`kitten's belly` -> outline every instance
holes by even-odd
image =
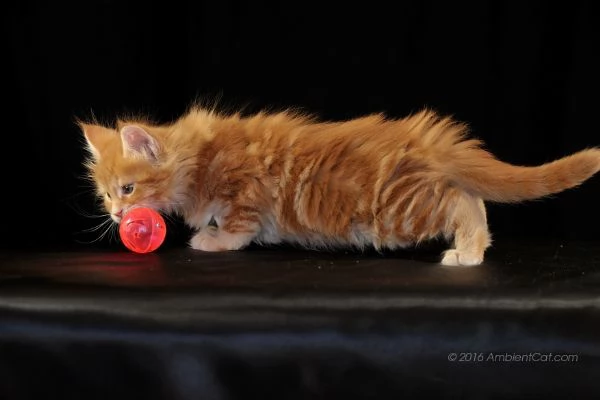
[[[350,245],[349,240],[342,238],[337,238],[320,233],[307,231],[301,232],[292,232],[288,231],[279,224],[273,215],[264,216],[261,225],[261,229],[254,241],[260,244],[274,244],[287,243],[294,244],[309,248],[326,248],[344,245]]]
[[[288,232],[278,225],[274,217],[270,217],[265,219],[262,224],[262,228],[254,241],[260,244],[273,244],[288,243],[312,249],[328,249],[353,247],[362,249],[373,247],[378,249],[383,247],[392,249],[410,246],[409,242],[398,240],[390,240],[383,243],[379,240],[372,227],[362,224],[354,224],[347,235],[330,235],[323,233],[313,231],[297,232]]]

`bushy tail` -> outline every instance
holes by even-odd
[[[549,163],[534,167],[516,166],[497,160],[490,153],[480,148],[472,147],[466,149],[462,149],[454,154],[450,169],[451,179],[466,190],[476,194],[485,200],[506,203],[535,199],[565,190],[576,186],[600,171],[600,148],[587,149]]]

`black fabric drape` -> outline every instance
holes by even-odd
[[[123,2],[107,0],[64,4],[29,1],[9,3],[1,15],[3,34],[4,101],[2,174],[3,180],[1,240],[3,247],[75,246],[88,238],[77,233],[94,224],[75,209],[93,213],[95,206],[82,179],[82,139],[73,120],[93,116],[109,124],[120,114],[147,114],[162,122],[176,118],[195,98],[228,109],[245,107],[246,112],[267,108],[300,107],[325,119],[343,119],[381,111],[398,118],[426,106],[469,123],[474,135],[484,140],[490,150],[508,162],[529,165],[543,163],[583,148],[600,145],[596,122],[599,60],[598,4],[592,1],[575,1],[564,4],[544,2],[403,2],[391,4],[333,4],[302,2],[282,2],[276,5],[259,2]],[[582,187],[547,200],[511,207],[491,205],[490,226],[495,235],[599,239],[597,204],[600,186],[596,177]]]

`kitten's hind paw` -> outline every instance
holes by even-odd
[[[483,261],[483,256],[474,254],[469,252],[452,249],[444,252],[443,257],[441,263],[447,266],[473,266],[481,264]]]

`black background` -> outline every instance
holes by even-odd
[[[2,13],[4,118],[2,124],[2,199],[1,246],[7,248],[61,248],[111,245],[106,241],[86,245],[98,235],[81,231],[100,222],[81,214],[98,213],[84,180],[82,138],[74,120],[94,116],[109,123],[122,113],[143,113],[165,121],[175,118],[196,98],[214,101],[229,109],[243,107],[250,112],[264,108],[300,107],[325,119],[344,119],[381,111],[397,118],[427,106],[469,123],[474,135],[484,140],[491,151],[507,162],[531,165],[546,162],[584,148],[600,145],[598,126],[599,61],[598,2],[496,1],[451,2],[439,1],[329,3],[291,2],[276,3],[215,1],[165,2],[126,2],[107,0],[66,3],[50,2],[5,2]],[[489,205],[490,228],[495,237],[532,237],[597,240],[600,236],[600,215],[597,206],[600,195],[600,180],[597,176],[579,188],[547,199],[519,205]],[[187,232],[175,222],[169,240],[176,245],[183,245]]]

